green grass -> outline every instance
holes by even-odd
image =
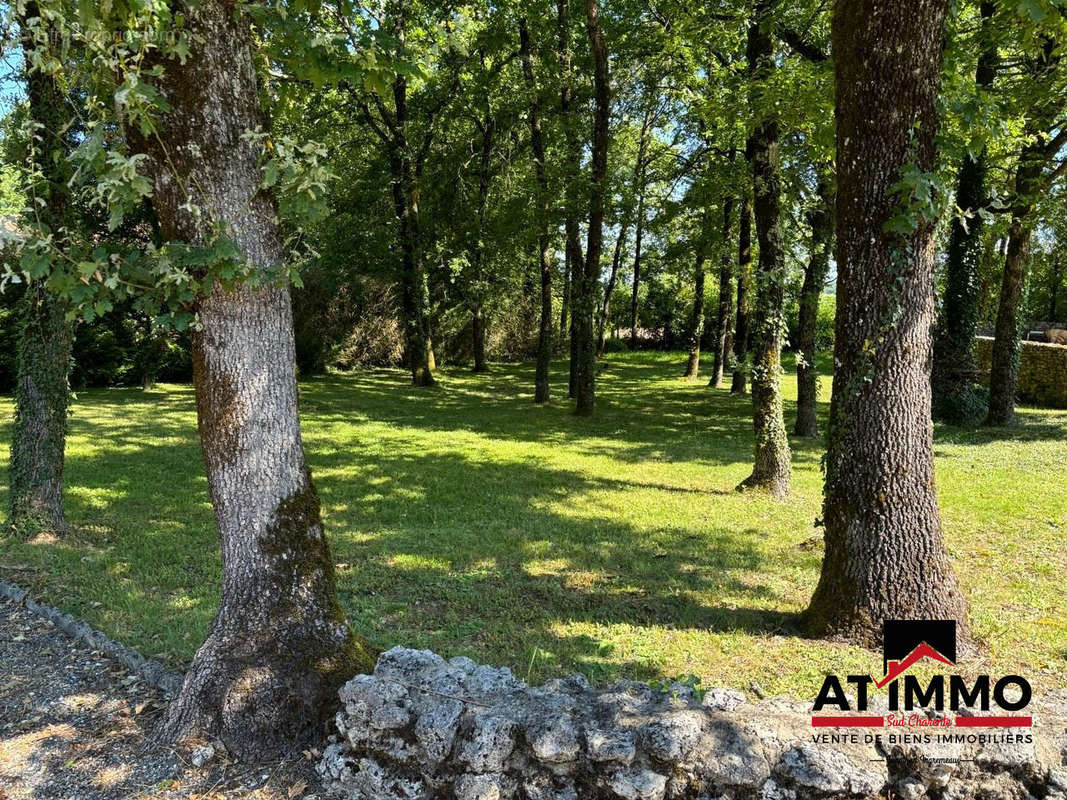
[[[566,382],[561,363],[552,375],[557,399],[547,408],[531,404],[532,366],[496,366],[487,376],[443,368],[438,390],[413,390],[400,370],[375,370],[302,383],[305,440],[338,564],[339,589],[353,624],[381,649],[400,643],[509,666],[534,681],[576,670],[598,680],[698,675],[705,685],[747,686],[754,679],[768,691],[812,696],[826,671],[877,672],[881,655],[847,645],[801,638],[795,623],[817,580],[822,542],[813,522],[819,513],[821,443],[794,441],[795,493],[787,503],[732,490],[748,474],[752,444],[749,400],[678,379],[682,358],[676,354],[611,354],[604,363],[595,419],[575,418],[559,392]],[[193,391],[182,385],[152,390],[86,391],[76,399],[68,449],[66,506],[77,531],[64,541],[0,542],[0,573],[128,643],[174,664],[187,661],[205,634],[215,609],[220,563],[196,436]],[[1021,671],[1045,687],[1065,685],[1067,642],[1062,583],[1067,567],[1066,413],[1025,409],[1016,427],[998,430],[936,429],[937,475],[949,549],[967,595],[982,654],[968,659],[965,671]],[[10,402],[2,400],[0,438],[9,436]],[[785,396],[795,398],[795,381],[789,376]]]

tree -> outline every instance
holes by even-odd
[[[798,387],[797,414],[794,431],[797,436],[818,437],[817,406],[817,392],[818,376],[815,361],[816,332],[819,303],[828,273],[834,226],[833,219],[834,198],[829,175],[819,175],[816,192],[817,198],[815,206],[808,212],[808,222],[811,233],[811,248],[805,269],[799,304],[798,339],[796,346],[796,363]]]
[[[934,341],[932,376],[932,406],[935,419],[957,424],[975,419],[983,413],[985,402],[975,380],[974,342],[978,324],[979,270],[983,237],[985,205],[988,201],[987,181],[988,161],[987,147],[983,143],[977,152],[966,152],[959,169],[956,194],[957,215],[953,217],[946,257],[946,281]],[[980,4],[980,49],[975,75],[975,85],[979,93],[990,91],[995,78],[998,56],[992,23],[996,3],[986,0]]]
[[[348,627],[335,593],[333,562],[321,522],[319,502],[303,451],[298,414],[293,332],[289,291],[284,284],[270,278],[233,285],[214,279],[196,304],[200,328],[194,335],[195,385],[202,450],[223,553],[223,584],[219,610],[208,636],[187,671],[181,691],[170,707],[161,735],[170,740],[191,732],[220,737],[230,751],[245,759],[275,755],[316,734],[335,703],[338,685],[373,663],[369,651]],[[153,201],[166,239],[212,249],[214,232],[219,227],[260,274],[271,275],[286,259],[274,195],[262,188],[259,148],[245,134],[262,126],[249,21],[227,3],[207,0],[186,11],[194,48],[187,59],[167,58],[155,86],[167,97],[169,108],[150,129],[132,125],[128,131],[139,152],[147,156],[154,185]]]
[[[565,140],[564,165],[565,271],[561,312],[560,339],[569,337],[570,353],[568,391],[570,397],[577,397],[579,361],[578,340],[575,328],[579,287],[582,281],[584,258],[581,247],[579,218],[577,213],[581,157],[581,141],[577,133],[573,101],[573,84],[570,5],[568,0],[557,0],[557,20],[558,58],[561,84],[559,110]]]
[[[592,137],[591,175],[589,197],[589,223],[584,266],[574,283],[573,334],[576,338],[576,346],[571,352],[576,364],[575,375],[576,414],[591,415],[595,408],[596,344],[594,328],[594,311],[602,248],[610,106],[610,96],[607,49],[601,29],[597,0],[586,0],[586,27],[593,56],[595,97]]]
[[[520,48],[524,78],[531,95],[529,121],[537,184],[536,193],[537,229],[540,277],[540,319],[535,380],[535,403],[546,403],[550,398],[549,371],[553,347],[552,282],[552,256],[548,228],[548,184],[546,174],[545,151],[541,123],[541,107],[534,73],[529,30],[527,21],[524,16],[519,22]]]
[[[817,634],[841,634],[866,642],[878,641],[883,619],[954,619],[967,635],[966,605],[945,550],[934,483],[929,379],[933,307],[932,274],[936,207],[931,196],[929,174],[935,162],[936,105],[948,0],[860,0],[836,5],[831,26],[836,73],[837,169],[837,302],[834,380],[824,498],[825,551],[820,579],[806,614],[809,628]]]
[[[754,198],[753,204],[759,252],[755,281],[756,289],[754,345],[755,353],[752,376],[753,418],[756,442],[753,471],[738,487],[764,489],[777,498],[789,495],[791,479],[790,449],[785,428],[781,390],[781,356],[784,304],[785,264],[780,215],[779,129],[774,110],[761,110],[748,147],[753,176]],[[774,47],[770,29],[773,0],[756,0],[749,28],[746,54],[749,72],[754,81],[765,81],[774,69]]]
[[[705,264],[707,245],[706,241],[707,213],[702,215],[700,228],[697,233],[694,273],[694,298],[687,331],[689,342],[689,353],[683,377],[694,380],[699,376],[701,345],[704,327]],[[720,286],[720,307],[722,303],[722,290]],[[724,218],[729,219],[729,212],[727,211]]]
[[[738,244],[738,266],[736,286],[736,311],[734,323],[733,350],[733,364],[730,393],[743,395],[746,391],[748,368],[748,358],[751,334],[750,323],[749,293],[751,281],[752,248],[751,233],[752,207],[750,186],[746,185],[740,206]]]
[[[733,197],[727,197],[723,202],[722,237],[719,278],[719,290],[716,317],[712,372],[709,385],[715,388],[722,386],[725,367],[733,345],[733,337],[734,277],[732,267],[732,252],[731,243]]]
[[[68,526],[63,509],[63,474],[69,397],[68,372],[73,338],[65,301],[49,290],[45,277],[29,281],[20,301],[15,394],[15,409],[10,462],[10,527],[23,537],[42,531],[64,532]],[[68,208],[70,203],[68,157],[71,147],[64,134],[67,130],[66,101],[52,76],[37,66],[50,55],[51,27],[45,24],[33,25],[30,21],[40,21],[40,11],[33,1],[26,3],[18,17],[26,68],[32,173],[29,185],[30,207],[26,215],[25,224],[45,236],[63,237],[72,220]]]

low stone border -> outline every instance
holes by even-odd
[[[939,800],[1067,800],[1067,692],[1037,700],[1027,709],[1036,719],[1031,729],[940,728],[960,740],[936,745],[921,742],[931,728],[877,729],[885,741],[880,745],[867,741],[871,728],[813,729],[810,705],[777,698],[751,704],[741,692],[716,688],[698,698],[690,687],[677,684],[665,691],[629,680],[599,691],[578,675],[531,688],[504,669],[480,666],[465,657],[446,660],[431,652],[396,648],[381,655],[373,674],[354,677],[339,691],[344,708],[336,717],[339,736],[326,749],[317,768],[330,795],[351,800],[577,800],[583,798],[622,800],[799,800],[803,798],[935,798]],[[918,736],[918,743],[890,744],[889,734]]]
[[[182,674],[167,669],[157,661],[145,658],[136,651],[111,639],[85,622],[65,613],[50,605],[35,601],[25,589],[0,579],[0,596],[12,601],[38,616],[51,622],[64,633],[118,661],[151,686],[160,690],[168,700],[176,696],[182,684],[183,678]]]

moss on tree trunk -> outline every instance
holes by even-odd
[[[275,285],[226,289],[217,284],[198,304],[199,329],[193,338],[194,372],[201,446],[222,552],[223,580],[219,610],[209,633],[189,667],[180,693],[171,705],[159,735],[170,741],[190,733],[220,739],[243,760],[278,756],[321,731],[337,702],[336,688],[355,673],[371,668],[374,656],[347,625],[336,597],[332,560],[303,449],[298,414],[292,313],[288,288]],[[248,261],[266,270],[285,258],[275,200],[262,186],[257,151],[243,134],[262,125],[248,19],[226,2],[207,0],[188,14],[195,50],[183,64],[167,61],[160,82],[171,108],[159,121],[159,135],[142,139],[133,131],[127,131],[137,149],[148,155],[155,180],[154,204],[164,235],[170,240],[203,243],[211,228],[188,209],[191,203],[219,216],[210,222],[224,223]]]

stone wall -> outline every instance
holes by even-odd
[[[1067,347],[1040,342],[1022,341],[1021,346],[1019,374],[1016,395],[1021,401],[1043,407],[1067,408]],[[989,337],[976,337],[976,359],[981,383],[988,385],[992,354],[993,339]]]
[[[867,744],[870,729],[812,729],[809,705],[780,699],[749,703],[742,693],[715,689],[698,698],[689,687],[678,685],[665,691],[632,681],[598,691],[579,675],[530,688],[506,670],[482,666],[462,657],[447,661],[430,652],[396,648],[382,655],[373,674],[355,677],[339,691],[345,708],[336,717],[339,734],[326,749],[318,769],[331,796],[355,800],[578,800],[582,798],[621,800],[800,800],[804,798],[874,798],[879,797],[1004,800],[1067,800],[1067,694],[1044,698],[1026,709],[1036,717],[1034,729],[982,729],[984,736],[1032,737],[1031,743],[979,741],[979,729],[939,728],[963,735],[964,742],[945,745]],[[834,742],[818,740],[824,730],[855,733],[855,741]],[[885,738],[892,729],[877,730]]]

